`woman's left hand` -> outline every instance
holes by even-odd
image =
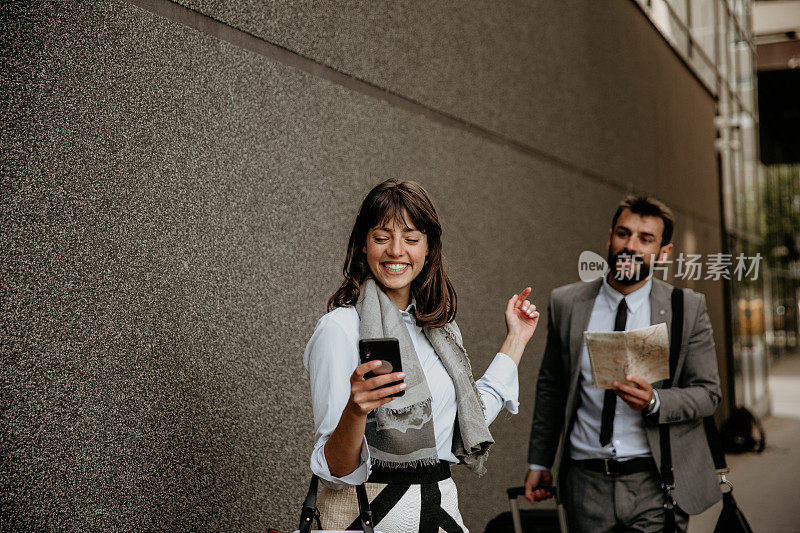
[[[527,287],[518,295],[515,294],[508,302],[505,312],[505,319],[509,336],[515,336],[526,343],[529,341],[537,326],[539,319],[539,313],[536,308],[527,298],[531,292],[531,288]]]

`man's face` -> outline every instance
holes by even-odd
[[[649,277],[653,261],[665,261],[672,249],[672,243],[661,246],[664,224],[661,217],[651,216],[644,216],[632,213],[629,209],[624,209],[617,220],[615,227],[610,230],[608,245],[608,261],[612,276],[619,282],[626,285],[632,285]]]

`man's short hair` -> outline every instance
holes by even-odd
[[[661,218],[664,226],[662,236],[661,247],[671,242],[673,233],[675,220],[672,211],[662,202],[651,197],[633,195],[629,195],[620,203],[612,219],[611,228],[613,230],[623,210],[628,209],[633,213],[642,216],[652,216]]]

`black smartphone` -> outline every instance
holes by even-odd
[[[402,372],[402,365],[399,347],[399,341],[395,338],[376,338],[374,339],[361,339],[359,342],[359,349],[360,359],[362,364],[374,360],[381,360],[383,364],[376,369],[365,374],[365,380],[375,376],[397,372]],[[403,396],[406,391],[402,390],[387,397],[394,397]],[[402,380],[387,384],[377,388],[383,388],[392,386],[402,382]]]

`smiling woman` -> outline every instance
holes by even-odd
[[[359,513],[355,486],[363,484],[373,505],[373,523],[382,533],[429,531],[467,531],[459,511],[455,484],[450,476],[450,465],[462,463],[478,474],[484,472],[486,453],[493,440],[488,427],[503,408],[516,414],[518,391],[517,366],[538,322],[539,314],[529,301],[530,287],[509,299],[505,311],[507,333],[505,341],[484,375],[475,382],[456,321],[457,294],[442,265],[441,226],[430,196],[418,183],[388,180],[374,187],[362,204],[350,236],[343,272],[345,281],[329,300],[328,313],[320,319],[303,357],[310,376],[316,440],[311,459],[311,469],[323,482],[319,501],[323,527],[327,529],[351,529],[357,526]],[[376,376],[371,372],[381,365],[380,360],[360,364],[358,347],[360,339],[397,338],[403,371]]]
[[[419,184],[411,181],[399,182],[391,178],[373,188],[363,201],[350,236],[343,272],[344,282],[328,301],[328,310],[356,305],[361,285],[368,277],[373,277],[386,291],[401,310],[408,306],[411,292],[415,297],[416,318],[419,324],[440,327],[455,319],[457,308],[457,294],[443,267],[441,245],[441,224],[429,195]],[[401,297],[397,302],[393,297]]]

